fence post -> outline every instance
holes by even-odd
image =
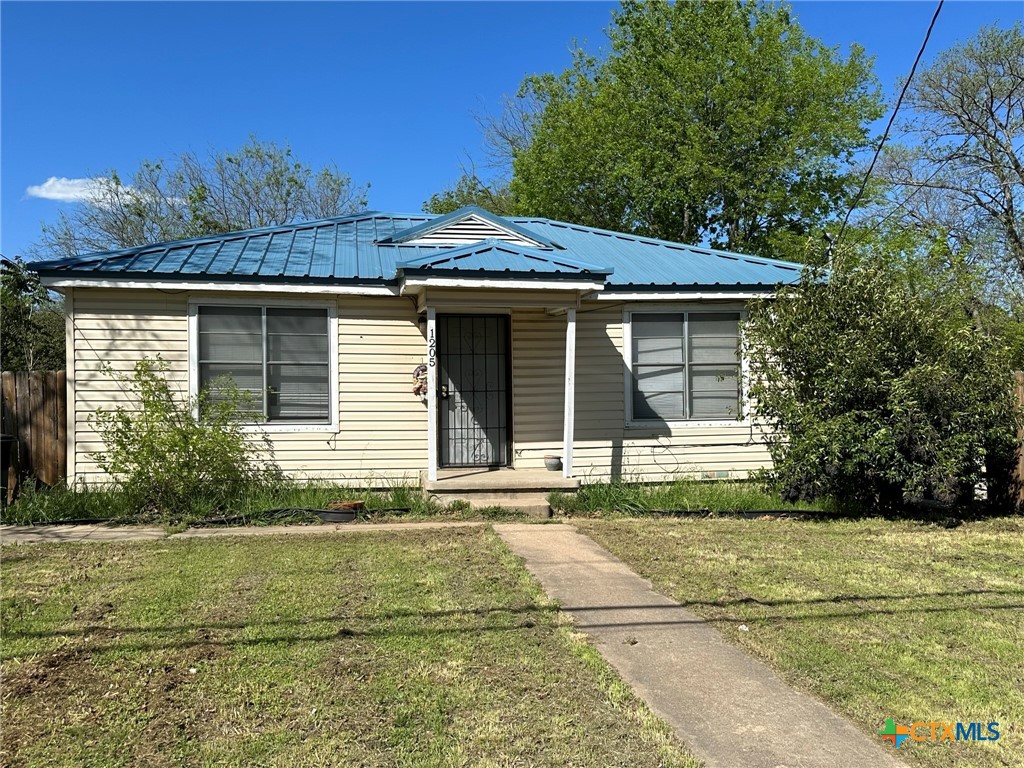
[[[1024,512],[1024,422],[1018,427],[1018,440],[1013,469],[1011,475],[1010,491],[1011,495],[1011,508],[1018,512]],[[1024,413],[1024,372],[1016,372],[1015,377],[1015,387],[1017,402],[1020,409]]]

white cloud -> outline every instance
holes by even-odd
[[[26,192],[27,196],[63,202],[86,202],[97,198],[101,190],[101,183],[106,180],[102,178],[79,178],[51,177],[41,184],[27,187]]]

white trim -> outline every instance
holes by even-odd
[[[339,428],[340,403],[338,386],[339,380],[339,337],[337,313],[337,302],[324,300],[263,299],[256,297],[248,299],[239,298],[191,297],[188,302],[188,388],[190,400],[198,395],[198,306],[239,306],[323,308],[327,309],[328,327],[328,363],[330,423],[289,423],[273,422],[243,425],[243,429],[248,432],[284,433],[313,432],[336,433]]]
[[[604,283],[593,281],[570,281],[509,279],[469,278],[412,277],[403,279],[400,292],[405,295],[408,291],[428,287],[457,288],[485,288],[528,290],[586,291],[601,291],[604,287]]]
[[[428,306],[426,310],[427,322],[427,404],[428,408],[427,417],[427,454],[428,458],[427,477],[428,481],[433,482],[437,480],[438,468],[438,428],[437,369],[436,309]]]
[[[624,428],[628,429],[649,430],[666,424],[671,429],[721,427],[731,427],[748,428],[752,425],[749,395],[746,379],[749,363],[740,349],[740,372],[738,404],[742,418],[691,420],[637,420],[633,418],[632,385],[632,348],[633,344],[631,316],[634,312],[645,313],[688,313],[692,312],[705,313],[710,312],[739,313],[740,317],[738,322],[741,326],[746,316],[745,309],[721,305],[704,306],[700,305],[691,305],[683,306],[676,305],[668,307],[623,307],[624,408],[625,420]],[[688,343],[684,338],[684,344]]]
[[[718,301],[714,302],[704,301],[689,301],[687,302],[668,302],[650,303],[634,302],[624,305],[624,309],[631,312],[650,313],[708,312],[743,312],[747,306],[745,301]]]
[[[567,312],[565,351],[565,379],[563,425],[563,477],[570,479],[573,475],[574,412],[575,402],[576,323],[576,308],[570,308]]]
[[[175,280],[150,280],[146,281],[132,280],[78,278],[64,278],[48,276],[39,278],[44,287],[56,289],[74,287],[170,290],[186,290],[208,292],[262,292],[343,295],[399,296],[398,288],[391,286],[367,285],[336,285],[285,283],[237,283],[218,282],[212,279],[202,282]]]
[[[768,293],[734,292],[673,292],[655,293],[633,292],[629,293],[612,291],[606,290],[598,294],[584,296],[583,299],[589,301],[615,301],[619,302],[632,301],[693,301],[716,300],[747,300],[761,298],[775,298],[774,292]]]
[[[66,290],[64,304],[66,314],[65,327],[65,342],[66,346],[65,363],[66,385],[66,473],[65,482],[68,487],[74,487],[77,483],[76,427],[77,429],[76,366],[74,320],[74,290]]]
[[[482,306],[464,307],[456,305],[449,306],[443,303],[433,304],[418,312],[422,315],[431,308],[442,314],[467,315],[512,315],[512,308],[506,307],[490,307]]]

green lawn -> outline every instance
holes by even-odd
[[[2,550],[3,704],[0,764],[12,766],[121,766],[580,765],[696,765],[664,725],[639,703],[590,646],[562,622],[535,583],[490,530],[482,528],[427,532],[176,541],[136,544],[4,546]]]
[[[817,522],[790,520],[690,519],[580,520],[575,525],[652,581],[655,587],[708,619],[730,638],[766,661],[797,687],[810,690],[874,735],[888,716],[905,725],[917,721],[999,721],[1002,737],[995,743],[956,742],[904,743],[898,754],[907,762],[927,766],[1024,766],[1024,518],[968,523],[954,529],[879,520]]]

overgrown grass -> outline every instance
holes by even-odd
[[[749,520],[721,518],[582,520],[575,525],[651,581],[655,588],[711,621],[734,642],[766,661],[794,685],[811,691],[857,722],[873,739],[888,717],[905,726],[918,721],[1000,722],[1002,736],[995,742],[907,743],[897,751],[900,758],[921,766],[972,768],[1024,765],[1024,517],[969,522],[952,529],[905,520],[860,519],[814,520]]]
[[[85,487],[74,493],[64,485],[37,489],[30,483],[24,483],[21,489],[20,494],[13,504],[2,507],[2,519],[3,523],[23,524],[110,519],[126,523],[134,522],[138,516],[131,508],[125,495],[113,490]]]
[[[444,505],[424,495],[418,487],[396,483],[385,489],[356,489],[331,483],[282,481],[272,484],[253,487],[227,503],[214,504],[202,498],[193,499],[190,508],[167,514],[132,509],[125,494],[112,490],[88,487],[73,491],[62,486],[40,490],[26,489],[16,502],[3,510],[3,523],[26,524],[108,519],[123,524],[157,523],[177,527],[217,520],[239,525],[296,524],[321,522],[317,516],[302,510],[325,509],[331,501],[360,500],[366,503],[358,519],[373,521],[415,520],[419,519],[486,520],[518,519],[524,516],[519,511],[500,507],[473,509],[463,501]]]
[[[818,506],[802,502],[794,504],[784,502],[755,482],[721,481],[704,481],[678,479],[669,483],[635,483],[617,482],[583,485],[575,495],[555,491],[547,497],[554,512],[567,516],[578,517],[647,515],[656,512],[742,512],[780,510],[797,512],[821,510]]]
[[[514,765],[547,766],[696,766],[664,723],[652,715],[599,656],[571,630],[523,567],[487,528],[401,533],[380,532],[330,536],[174,540],[132,544],[4,546],[1,616],[5,634],[0,663],[4,681],[0,764],[60,766],[387,766]]]

